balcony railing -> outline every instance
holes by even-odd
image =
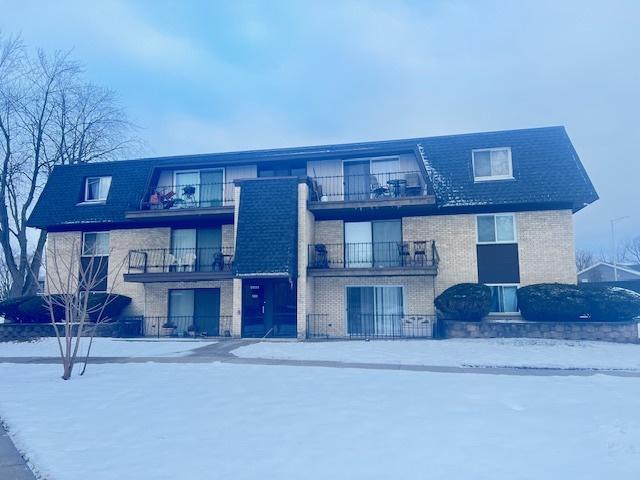
[[[213,208],[233,205],[234,201],[234,182],[228,182],[226,183],[211,183],[180,185],[167,185],[154,187],[145,194],[140,202],[139,207],[140,210],[167,210],[187,208]]]
[[[421,172],[415,171],[406,171],[404,172],[393,172],[336,176],[314,177],[311,182],[310,201],[348,201],[381,200],[416,197],[429,195],[427,185]]]
[[[197,316],[148,316],[143,319],[143,333],[145,336],[164,337],[216,337],[218,336],[227,337],[231,336],[232,324],[232,316]]]
[[[336,244],[309,244],[309,260],[308,267],[314,269],[380,268],[406,268],[437,267],[439,260],[435,241],[409,241],[403,242],[356,243]]]
[[[325,314],[307,314],[306,337],[314,339],[347,338],[361,339],[378,338],[390,339],[401,338],[433,338],[436,317],[432,314],[379,314],[375,313],[367,314],[349,311],[342,317]]]
[[[218,248],[184,248],[164,249],[130,250],[128,260],[128,274],[145,273],[165,273],[188,272],[230,272],[232,267],[234,249],[230,247],[222,247]]]

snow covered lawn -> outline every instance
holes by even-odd
[[[195,349],[215,343],[215,341],[178,340],[152,339],[138,339],[134,340],[105,338],[94,338],[91,353],[91,357],[137,357],[160,356],[181,356],[186,355]],[[55,357],[59,355],[57,338],[42,338],[32,342],[0,342],[0,358],[5,357]],[[80,346],[80,351],[85,353],[89,342],[88,339],[82,339]]]
[[[604,376],[574,377],[485,375],[223,364],[145,364],[91,365],[85,377],[62,382],[58,365],[0,364],[0,413],[19,449],[23,450],[43,477],[58,480],[103,480],[119,478],[142,480],[195,480],[212,478],[253,479],[464,479],[508,480],[569,479],[637,479],[640,468],[639,379]]]
[[[618,344],[603,342],[525,339],[450,339],[438,341],[416,340],[373,341],[297,342],[264,342],[241,347],[232,352],[239,357],[281,359],[311,360],[441,366],[476,366],[574,368],[640,370],[640,344]]]

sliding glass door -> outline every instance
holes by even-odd
[[[209,170],[175,171],[175,182],[176,200],[178,200],[178,206],[189,207],[217,207],[223,205],[224,181],[224,174],[222,169],[207,169]]]
[[[370,162],[368,159],[364,161],[346,161],[343,163],[344,175],[344,201],[366,200],[370,198],[370,193],[371,189],[370,184]]]
[[[200,173],[200,207],[215,207],[223,205],[223,170],[202,170]]]
[[[221,229],[217,227],[212,228],[184,229],[173,229],[171,236],[171,248],[172,262],[169,262],[173,269],[179,271],[213,271],[223,265]]]
[[[352,336],[401,336],[401,323],[403,315],[403,292],[402,287],[390,286],[360,286],[356,287],[347,287],[347,318],[348,334]]]
[[[220,289],[178,289],[169,291],[168,305],[169,311],[168,320],[166,324],[175,330],[175,334],[181,336],[192,334],[215,336],[219,336],[220,304]]]
[[[368,222],[345,222],[344,227],[345,247],[345,268],[353,268],[392,267],[401,265],[404,246],[402,242],[402,224],[400,219]]]

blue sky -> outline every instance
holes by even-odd
[[[632,1],[495,1],[264,1],[260,2],[166,1],[56,1],[0,0],[0,29],[5,34],[20,33],[29,46],[73,51],[74,56],[86,65],[87,79],[118,91],[146,144],[145,156],[397,138],[564,124],[602,199],[575,216],[578,247],[609,248],[609,218],[628,214],[632,218],[618,225],[620,239],[640,235],[639,150],[640,128],[640,2]]]

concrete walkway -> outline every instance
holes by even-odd
[[[147,363],[147,362],[180,364],[212,363],[216,362],[234,364],[304,367],[351,368],[374,370],[388,370],[445,373],[532,376],[581,376],[604,375],[623,377],[640,377],[640,370],[625,370],[582,368],[570,368],[566,369],[529,367],[502,367],[468,366],[462,367],[430,365],[411,365],[395,364],[348,362],[320,360],[304,360],[253,358],[244,358],[238,357],[231,352],[239,347],[260,341],[258,340],[231,339],[220,341],[214,344],[201,347],[191,351],[188,355],[177,357],[96,357],[90,359],[89,365],[95,364]],[[0,363],[43,364],[55,364],[61,361],[56,357],[0,357]]]
[[[20,454],[15,447],[12,441],[0,423],[0,479],[5,480],[35,480],[36,478]]]

